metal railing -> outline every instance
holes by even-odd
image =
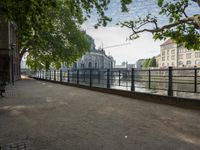
[[[35,73],[35,77],[43,79],[70,83],[79,85],[87,85],[91,87],[113,88],[115,89],[128,90],[133,92],[138,91],[147,92],[164,91],[168,96],[173,96],[175,91],[176,92],[200,93],[200,68],[174,68],[170,67],[167,69],[158,69],[138,70],[134,68],[130,70],[113,68],[115,69],[72,69],[64,71],[63,70],[59,70],[39,71]]]

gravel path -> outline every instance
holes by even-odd
[[[0,98],[0,145],[24,141],[28,141],[32,150],[134,150],[163,150],[167,149],[190,150],[200,150],[200,111],[194,110],[189,110],[166,105],[151,103],[93,91],[67,86],[46,82],[26,78],[15,83],[15,86],[8,86],[7,91],[6,98]]]

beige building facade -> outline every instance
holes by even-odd
[[[200,67],[200,51],[197,51],[189,50],[182,45],[179,45],[175,43],[175,42],[170,39],[169,39],[163,43],[160,47],[160,58],[157,59],[158,67],[161,68],[167,68],[170,66],[177,68],[185,67],[190,68],[188,67],[193,67],[195,66]]]

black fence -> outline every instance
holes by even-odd
[[[75,69],[77,70],[72,69],[64,71],[63,70],[59,70],[39,71],[35,73],[35,77],[48,80],[52,80],[80,85],[87,85],[91,87],[114,88],[114,89],[129,90],[133,92],[135,91],[150,92],[160,91],[160,93],[165,93],[170,96],[173,96],[175,92],[200,93],[200,68],[183,68],[179,69],[170,67],[167,69],[154,69],[144,70],[130,69],[132,70],[124,69],[116,69],[118,68],[110,69]]]

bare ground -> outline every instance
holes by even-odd
[[[200,111],[178,108],[166,105],[152,103],[93,91],[67,86],[40,81],[26,78],[15,83],[15,86],[8,86],[5,98],[0,98],[0,145],[24,140],[29,141],[33,150],[134,150],[163,150],[167,149],[190,150],[200,150]]]

